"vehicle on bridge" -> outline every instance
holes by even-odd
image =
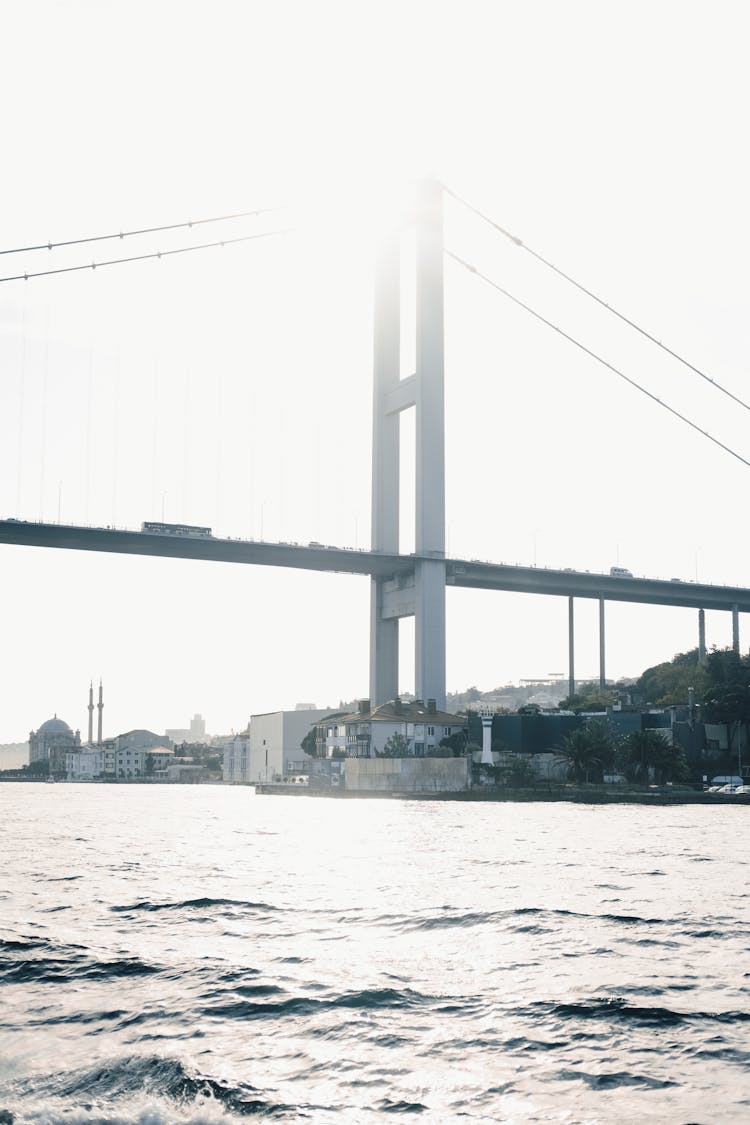
[[[212,537],[212,529],[207,527],[157,522],[143,521],[141,529],[141,533],[152,534],[166,535],[178,537],[184,537],[201,538]]]
[[[612,566],[610,569],[610,576],[617,577],[633,577],[632,573],[629,569],[617,566]]]

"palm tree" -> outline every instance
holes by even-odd
[[[668,780],[681,778],[685,775],[686,767],[684,756],[680,748],[673,746],[659,730],[648,729],[632,732],[626,736],[623,747],[626,776],[631,780],[647,784],[653,774],[654,780],[661,784]]]
[[[591,775],[595,775],[595,780],[601,781],[604,766],[610,764],[614,756],[615,750],[614,738],[609,728],[603,723],[593,721],[564,736],[556,752],[557,760],[566,762],[576,781],[591,781]]]

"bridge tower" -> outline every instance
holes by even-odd
[[[374,311],[374,370],[372,494],[372,550],[395,554],[399,552],[400,413],[414,406],[416,413],[416,505],[415,566],[411,574],[390,579],[372,578],[371,593],[370,705],[376,706],[398,695],[398,629],[400,617],[415,616],[415,681],[417,698],[435,700],[439,708],[445,708],[446,625],[444,380],[443,297],[443,205],[441,184],[423,180],[418,186],[416,210],[413,216],[416,239],[416,371],[404,375],[401,370],[401,267],[402,229],[393,232],[382,249],[376,276]]]

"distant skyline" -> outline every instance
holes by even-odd
[[[371,265],[378,234],[418,176],[435,176],[742,398],[750,353],[745,274],[749,248],[744,108],[749,98],[743,15],[737,4],[453,3],[236,2],[139,4],[41,1],[5,12],[7,50],[3,68],[5,177],[0,250],[288,203],[265,223],[295,232],[216,250],[0,286],[0,516],[137,526],[146,518],[205,524],[221,534],[354,546],[369,545],[371,406]],[[743,517],[749,470],[447,259],[446,264],[447,540],[450,555],[599,571],[621,564],[638,574],[750,585]],[[368,690],[369,584],[362,579],[166,560],[97,556],[2,546],[3,606],[1,742],[16,741],[55,712],[85,732],[88,682],[104,677],[106,730],[161,729],[198,709],[216,733],[241,728],[252,713],[365,696]],[[447,198],[445,244],[749,459],[746,412]],[[567,604],[564,599],[448,590],[448,690],[491,687],[567,669]],[[607,605],[608,677],[631,676],[698,643],[695,611]],[[0,258],[0,276],[242,235],[263,225],[258,221]],[[598,674],[597,606],[576,601],[576,674]],[[731,644],[730,615],[707,613],[707,644]],[[404,623],[400,685],[413,690],[413,629]],[[402,550],[411,550],[413,510],[404,495]],[[413,434],[404,425],[403,464],[413,466]],[[747,621],[740,619],[741,648],[750,643]]]

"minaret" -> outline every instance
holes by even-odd
[[[102,722],[103,700],[102,682],[100,678],[98,704],[98,745],[102,745]]]
[[[88,709],[89,713],[88,730],[88,743],[90,746],[93,742],[93,713],[94,709],[93,694],[93,680],[90,684]]]

